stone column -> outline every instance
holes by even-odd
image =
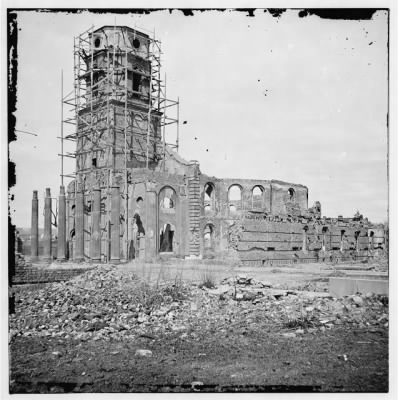
[[[139,246],[138,257],[140,260],[144,260],[145,258],[145,237],[143,234],[139,234],[139,242],[138,240]]]
[[[46,188],[46,192],[44,208],[44,224],[43,247],[43,259],[47,261],[51,261],[51,241],[52,237],[51,212],[51,197],[50,188]]]
[[[76,195],[75,206],[75,235],[74,258],[75,261],[84,261],[84,201],[83,192],[80,184],[78,184]]]
[[[35,262],[38,258],[39,253],[38,248],[39,250],[39,240],[38,217],[38,193],[35,189],[35,191],[33,191],[32,206],[31,230],[31,260]]]
[[[157,240],[159,233],[159,228],[157,225],[158,212],[157,195],[153,188],[149,188],[151,190],[146,192],[145,200],[146,218],[146,224],[145,228],[146,232],[145,239],[145,260],[149,261],[156,256],[159,249],[159,244]],[[140,254],[140,258],[143,256]]]
[[[66,259],[66,203],[65,190],[64,186],[60,186],[59,202],[58,211],[58,229],[57,252],[57,258],[60,262]]]
[[[111,258],[110,262],[116,263],[120,262],[120,188],[117,186],[112,187],[111,202]]]
[[[101,259],[101,235],[100,224],[101,214],[100,210],[101,204],[101,190],[99,187],[95,187],[93,191],[92,219],[92,228],[90,248],[90,257],[92,262],[99,262]]]

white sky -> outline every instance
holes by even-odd
[[[167,73],[167,93],[170,98],[180,97],[180,120],[188,122],[180,127],[181,155],[186,159],[200,160],[201,172],[221,178],[279,179],[308,186],[310,207],[317,199],[321,202],[323,216],[353,216],[357,209],[376,223],[387,220],[387,127],[386,122],[388,106],[387,57],[387,13],[379,12],[369,21],[326,20],[313,16],[298,18],[298,10],[289,10],[278,19],[258,9],[253,19],[240,12],[213,12],[195,13],[195,17],[185,17],[179,12],[157,12],[145,16],[83,13],[75,14],[23,12],[19,13],[17,128],[38,133],[39,137],[19,133],[17,142],[10,145],[10,156],[17,166],[17,183],[11,192],[15,194],[13,224],[29,228],[32,191],[38,189],[41,209],[45,188],[50,186],[54,197],[58,195],[60,180],[59,140],[60,130],[60,75],[63,68],[65,93],[73,88],[73,37],[90,27],[116,24],[154,29],[163,46],[163,72]],[[66,170],[73,171],[73,162]]]

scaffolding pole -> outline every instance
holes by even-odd
[[[127,129],[128,125],[127,120],[127,112],[128,90],[128,60],[127,49],[125,55],[125,87],[124,122],[124,164],[125,172],[124,170],[125,184],[125,221],[126,225],[125,234],[126,239],[125,246],[125,259],[128,260],[128,248],[129,238],[128,231],[129,233],[128,212],[128,180],[127,157]]]
[[[63,99],[63,71],[61,68],[61,186],[65,185],[64,184],[64,143],[63,124],[63,108],[64,104]]]
[[[149,91],[149,102],[148,107],[147,126],[147,132],[146,151],[146,169],[150,168],[149,167],[149,141],[150,133],[151,121],[152,101],[152,67],[151,69],[151,78],[149,84],[150,84]]]
[[[162,134],[163,138],[163,169],[165,172],[166,166],[166,134],[165,130],[166,124],[166,106],[163,113],[163,130]],[[164,79],[164,85],[165,99],[166,97],[166,74],[165,72]]]

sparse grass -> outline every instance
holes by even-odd
[[[289,316],[286,317],[282,324],[283,328],[294,329],[307,329],[315,326],[314,322],[314,318],[312,314],[309,314],[301,313],[301,315],[293,317]]]
[[[270,271],[272,273],[278,273],[283,272],[279,269],[275,268]]]
[[[142,308],[147,311],[152,312],[156,307],[160,306],[164,299],[162,294],[159,289],[145,281],[141,281],[136,287],[133,294],[135,303]]]
[[[207,270],[202,271],[200,275],[200,281],[199,286],[200,288],[204,287],[209,289],[214,288],[215,288],[216,284],[216,281],[215,274],[211,271],[207,269]]]
[[[141,266],[141,276],[139,282],[134,289],[134,299],[137,304],[138,305],[145,310],[151,312],[156,308],[165,303],[172,301],[177,301],[185,299],[187,294],[188,289],[186,285],[184,285],[181,272],[176,272],[173,278],[168,267],[157,268],[155,265],[147,264]]]
[[[166,295],[172,297],[173,301],[177,301],[182,300],[186,298],[187,290],[180,275],[176,275],[174,281],[175,282],[169,282],[166,286],[162,288],[162,292],[166,297]]]

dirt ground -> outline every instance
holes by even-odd
[[[282,392],[286,391],[301,392],[388,392],[388,337],[386,331],[345,330],[341,329],[319,335],[310,334],[292,339],[278,336],[270,326],[268,331],[254,332],[248,330],[236,335],[233,330],[227,335],[220,335],[217,331],[203,332],[198,340],[181,339],[178,335],[154,338],[141,338],[133,342],[99,341],[71,341],[37,338],[16,340],[11,347],[11,393],[107,392],[160,392],[203,391],[220,392],[249,391]],[[152,350],[153,356],[149,358],[139,358],[135,356],[136,350],[143,347]],[[203,383],[195,388],[194,381]],[[52,353],[60,351],[60,356]]]
[[[34,330],[13,336],[10,342],[10,393],[112,392],[356,392],[388,392],[388,324],[380,323],[373,325],[360,319],[361,306],[354,305],[335,323],[327,324],[319,328],[292,329],[277,322],[279,315],[301,298],[300,293],[292,294],[286,302],[282,298],[269,296],[266,301],[237,302],[231,299],[218,299],[204,291],[201,298],[206,299],[206,312],[191,315],[184,329],[153,329],[150,320],[140,325],[134,336],[115,337],[105,333],[82,336],[77,339],[71,335],[58,336],[44,335]],[[306,288],[327,291],[327,277],[338,272],[338,268],[316,264],[294,266],[277,266],[266,269],[236,269],[224,266],[213,266],[213,279],[219,283],[221,279],[242,274],[270,282],[273,287]],[[120,274],[134,273],[142,279],[155,280],[171,278],[178,273],[188,285],[201,280],[208,266],[185,267],[168,265],[163,267],[154,265],[150,267],[132,264],[117,267]],[[373,273],[356,265],[344,266],[345,270],[365,274]],[[332,300],[321,300],[319,304],[329,311]],[[136,350],[149,350],[150,354],[140,355]],[[22,309],[24,304],[20,302],[16,305]],[[305,305],[311,304],[307,298]],[[39,289],[29,288],[33,292]]]

